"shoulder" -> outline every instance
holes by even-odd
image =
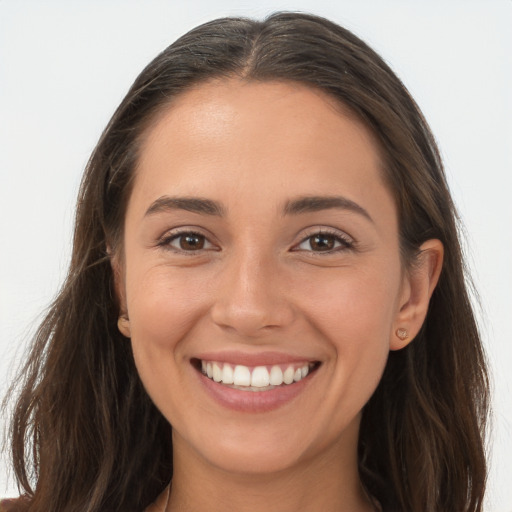
[[[15,504],[16,500],[12,499],[3,499],[5,500],[0,500],[0,512],[7,512],[13,508],[11,507]]]
[[[27,500],[20,498],[16,499],[6,499],[0,500],[0,512],[16,512],[24,510],[23,504],[27,504]]]

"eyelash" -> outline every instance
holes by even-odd
[[[346,250],[353,250],[355,243],[351,238],[337,231],[325,229],[318,229],[305,237],[296,245],[291,250],[295,252],[301,251],[305,252],[309,252],[318,256],[331,254]],[[206,250],[211,250],[214,246],[203,233],[192,230],[184,230],[182,231],[174,232],[164,237],[158,242],[158,246],[175,252],[192,256],[196,253]],[[301,249],[300,246],[309,240],[311,245],[311,240],[315,237],[331,237],[336,245],[332,248],[324,251],[317,251],[305,249]],[[180,247],[173,247],[172,242],[176,241],[185,236],[202,238],[203,244],[208,244],[212,247],[187,250]]]

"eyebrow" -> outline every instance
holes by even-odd
[[[328,209],[337,209],[348,210],[363,216],[372,222],[374,222],[368,212],[362,207],[353,201],[341,196],[304,196],[286,202],[283,211],[283,215],[298,215],[304,213],[316,212]],[[184,210],[203,215],[224,216],[225,210],[221,203],[210,199],[198,197],[182,197],[162,196],[153,202],[145,213],[145,216],[176,210]]]
[[[361,215],[373,223],[374,221],[368,212],[362,206],[347,198],[340,196],[304,196],[287,202],[284,209],[284,214],[295,215],[304,213],[315,212],[328,209],[338,209],[347,210]]]
[[[146,212],[144,216],[175,210],[184,210],[204,215],[223,216],[224,214],[224,209],[220,203],[209,199],[197,197],[180,197],[162,196],[153,202]]]

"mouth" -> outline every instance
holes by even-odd
[[[317,370],[321,363],[317,361],[304,361],[291,363],[251,366],[240,364],[193,358],[191,362],[195,369],[208,379],[227,388],[252,392],[262,392],[289,387],[302,381]]]

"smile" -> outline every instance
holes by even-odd
[[[206,353],[193,357],[190,361],[195,373],[199,378],[198,383],[210,398],[224,408],[243,413],[264,413],[276,410],[296,400],[314,386],[319,369],[322,365],[321,361],[270,351],[253,354],[236,351],[226,351],[219,353]]]
[[[238,389],[244,391],[269,391],[280,386],[287,386],[293,384],[302,380],[312,371],[317,368],[317,363],[311,362],[280,365],[262,366],[251,367],[239,364],[235,365],[228,363],[201,360],[201,373],[218,384],[219,383],[234,389]]]

